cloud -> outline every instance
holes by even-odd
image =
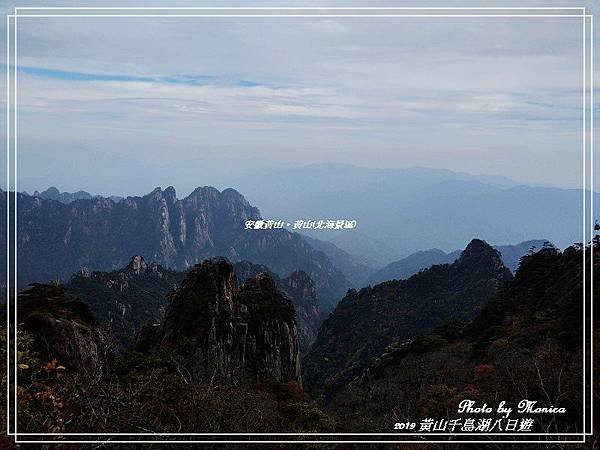
[[[239,19],[26,19],[19,19],[19,119],[24,170],[39,171],[34,157],[47,142],[61,158],[79,161],[80,170],[94,170],[85,149],[104,147],[112,157],[126,151],[133,158],[148,158],[155,162],[182,160],[219,149],[234,157],[251,154],[282,164],[339,161],[367,165],[398,166],[433,164],[466,171],[493,173],[496,166],[505,176],[524,179],[525,168],[511,168],[504,160],[536,160],[531,155],[547,154],[556,159],[555,169],[538,174],[533,166],[527,168],[537,182],[569,186],[579,184],[581,125],[581,19],[451,19]],[[481,160],[482,149],[486,149],[487,160]]]
[[[180,84],[194,86],[213,84],[231,84],[243,87],[255,87],[263,85],[258,82],[246,80],[237,80],[223,79],[216,76],[206,75],[174,75],[157,77],[137,76],[122,74],[91,73],[53,69],[42,67],[37,67],[18,65],[18,72],[21,74],[45,78],[76,82],[140,82],[153,83]],[[6,69],[6,64],[2,64],[2,68]],[[12,65],[9,70],[14,70]]]

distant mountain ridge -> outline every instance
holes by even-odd
[[[86,200],[94,198],[98,198],[102,196],[97,195],[93,195],[87,192],[82,190],[75,192],[71,193],[67,192],[60,192],[56,187],[51,186],[47,190],[40,192],[36,190],[31,196],[42,198],[48,200],[54,200],[58,201],[62,203],[68,204],[74,201],[83,199]],[[118,202],[124,198],[117,196],[110,196],[109,198],[114,201]]]
[[[446,253],[438,249],[431,249],[414,253],[402,259],[389,264],[385,267],[371,274],[364,285],[375,285],[389,280],[400,279],[406,279],[424,269],[436,264],[442,264],[451,263],[459,257],[462,251],[458,250],[450,253]],[[530,250],[537,251],[541,250],[547,241],[545,240],[528,240],[515,245],[496,245],[492,247],[499,251],[504,265],[514,273],[517,269],[520,258],[528,254]]]
[[[221,256],[234,262],[244,260],[266,265],[283,278],[298,270],[304,270],[314,282],[325,310],[331,310],[351,284],[322,252],[316,251],[299,235],[283,229],[245,230],[244,225],[247,220],[261,219],[260,211],[248,203],[240,193],[233,189],[218,190],[205,185],[196,189],[184,199],[177,199],[174,187],[158,188],[143,197],[128,197],[118,202],[102,197],[76,200],[68,204],[18,193],[18,243],[19,275],[18,282],[21,287],[33,281],[65,280],[84,266],[99,271],[111,271],[125,266],[133,255],[141,255],[170,269],[183,270],[207,258]],[[4,191],[0,197],[0,212],[6,213],[7,195]],[[6,223],[2,220],[0,234],[6,240]],[[5,274],[6,264],[4,258],[0,264]]]
[[[533,236],[542,236],[562,248],[581,241],[582,189],[566,189],[523,185],[498,177],[463,174],[446,170],[417,167],[381,169],[354,166],[343,164],[319,164],[264,172],[264,179],[269,179],[269,190],[254,182],[254,177],[240,177],[235,183],[252,202],[260,205],[264,214],[277,217],[349,217],[357,221],[357,229],[347,233],[326,232],[310,234],[314,237],[332,242],[350,254],[365,258],[372,258],[378,246],[368,242],[379,241],[385,245],[380,258],[384,265],[420,250],[435,248],[448,252],[461,247],[475,236],[493,243],[513,243],[525,241]],[[594,208],[600,210],[600,195],[595,195]],[[384,260],[384,253],[391,253],[391,259]]]
[[[352,284],[353,288],[362,286],[364,281],[369,274],[373,273],[374,269],[372,264],[378,265],[374,256],[373,261],[367,261],[363,258],[358,257],[345,251],[335,244],[331,242],[318,239],[308,236],[302,236],[314,249],[325,254],[332,262],[346,277]]]

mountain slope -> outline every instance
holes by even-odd
[[[221,433],[334,431],[335,423],[312,403],[301,387],[298,348],[291,304],[276,288],[269,276],[261,275],[248,281],[238,290],[231,264],[223,260],[213,260],[194,267],[174,294],[163,323],[158,327],[151,326],[145,342],[152,345],[121,357],[112,353],[111,338],[99,324],[84,303],[70,297],[62,286],[37,284],[19,295],[18,387],[19,428],[28,433],[125,433],[137,430],[152,430],[158,433]]]
[[[448,323],[423,336],[408,342],[398,342],[389,348],[353,383],[337,395],[328,408],[343,418],[346,426],[354,431],[382,432],[393,428],[400,404],[403,417],[415,420],[425,417],[452,419],[456,417],[458,402],[466,398],[477,400],[478,404],[494,405],[501,399],[514,406],[525,397],[537,401],[540,407],[565,407],[565,414],[512,415],[515,417],[532,417],[535,421],[532,432],[575,432],[581,428],[582,418],[582,273],[583,261],[581,248],[571,247],[562,252],[549,247],[526,257],[512,280],[468,324]],[[596,248],[594,259],[598,260],[600,253]],[[586,265],[591,261],[588,247]],[[362,414],[367,409],[370,415]]]
[[[451,263],[450,256],[441,250],[437,249],[428,250],[416,252],[402,259],[389,264],[371,275],[365,283],[367,285],[376,285],[389,280],[402,279],[406,279],[424,269],[436,264],[442,264]]]
[[[303,362],[305,379],[312,393],[328,396],[342,387],[361,373],[374,357],[378,356],[389,345],[398,340],[409,339],[429,330],[447,318],[471,319],[495,293],[499,286],[511,278],[510,271],[503,265],[498,252],[481,240],[473,240],[453,264],[436,265],[406,280],[386,282],[376,286],[364,288],[359,291],[350,290],[320,329],[317,339]]]
[[[344,276],[323,253],[316,251],[299,235],[280,229],[244,230],[245,221],[260,219],[259,210],[252,206],[236,190],[228,189],[221,192],[211,187],[196,188],[188,197],[178,200],[174,188],[170,187],[164,190],[158,188],[144,197],[129,197],[117,203],[107,198],[78,199],[69,204],[18,194],[18,231],[19,285],[24,286],[31,281],[64,280],[84,266],[103,271],[115,270],[127,264],[133,254],[143,255],[167,268],[183,270],[208,257],[222,256],[234,261],[247,260],[267,265],[275,272],[284,277],[297,270],[304,270],[315,282],[324,308],[331,309],[350,285]],[[6,211],[6,192],[0,198],[0,211]],[[6,223],[0,225],[0,233],[6,238]]]
[[[147,264],[141,256],[134,256],[129,264],[122,269],[109,272],[91,272],[83,270],[74,275],[65,286],[67,293],[84,301],[90,308],[99,321],[107,325],[116,337],[119,344],[125,349],[133,348],[142,325],[148,322],[161,322],[164,318],[164,312],[168,303],[167,294],[178,286],[185,277],[185,273],[168,270],[155,263]]]
[[[367,276],[374,271],[372,266],[362,258],[357,257],[343,250],[331,242],[318,239],[307,236],[303,237],[314,249],[323,253],[329,258],[336,268],[338,268],[351,283],[353,287],[362,286]]]

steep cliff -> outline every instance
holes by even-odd
[[[296,271],[291,273],[289,277],[281,278],[270,271],[267,266],[254,264],[248,261],[242,261],[233,265],[239,283],[243,283],[247,279],[255,277],[261,273],[265,273],[273,278],[279,289],[286,293],[294,305],[296,312],[296,319],[299,335],[300,352],[304,354],[309,348],[316,338],[318,330],[324,318],[323,312],[321,310],[320,301],[315,284],[308,274],[303,271]]]
[[[301,381],[298,339],[294,308],[288,298],[278,290],[273,279],[264,273],[248,279],[239,289],[232,264],[224,259],[218,258],[205,261],[191,269],[179,288],[173,293],[164,322],[154,337],[154,350],[170,350],[182,358],[187,369],[194,379],[205,381],[217,380],[233,384],[273,379],[279,381]]]

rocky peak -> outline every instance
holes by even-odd
[[[148,197],[160,199],[158,198],[162,198],[162,188],[160,187],[156,187],[149,195],[148,193]]]
[[[46,198],[56,200],[58,199],[60,195],[60,191],[55,187],[52,186],[42,193],[38,193],[37,195],[45,194]]]
[[[172,296],[157,342],[159,346],[165,346],[182,355],[189,370],[195,379],[204,380],[216,379],[228,383],[236,383],[246,380],[257,381],[272,378],[282,381],[292,380],[300,381],[300,369],[298,339],[293,306],[284,294],[278,290],[274,280],[267,274],[262,273],[248,280],[238,289],[233,265],[221,257],[203,261],[189,272],[179,288]]]
[[[171,202],[173,202],[177,200],[175,187],[171,186],[168,186],[164,191],[164,197]]]
[[[269,274],[273,278],[277,279],[277,275],[272,273],[269,268],[265,265],[261,264],[256,264],[246,260],[245,260],[234,263],[234,269],[238,283],[243,284],[247,279],[256,277],[260,273],[265,273]]]
[[[260,274],[266,274],[273,279],[275,283],[290,299],[294,306],[296,314],[296,321],[299,334],[300,350],[304,353],[310,346],[316,337],[320,325],[323,319],[320,307],[320,301],[316,286],[311,277],[304,271],[294,271],[286,278],[281,278],[271,272],[267,266],[246,261],[242,261],[235,264],[234,268],[238,282],[244,282],[249,279],[255,278]]]
[[[217,199],[221,194],[218,189],[210,186],[202,186],[197,188],[185,199],[193,199],[197,201],[213,201]]]
[[[274,279],[267,273],[258,273],[255,278],[248,279],[242,286],[242,290],[248,290],[257,291],[263,293],[267,293],[270,295],[275,293],[277,289]]]
[[[227,189],[222,190],[221,195],[225,201],[231,201],[240,202],[245,204],[249,204],[243,195],[241,194],[236,190],[232,188],[227,188]]]
[[[461,255],[458,260],[467,261],[475,259],[475,260],[479,259],[483,257],[493,259],[497,259],[501,261],[500,257],[501,257],[500,253],[487,243],[485,241],[478,239],[472,239],[465,249],[461,253]]]
[[[453,269],[456,276],[472,279],[474,278],[495,280],[496,284],[498,285],[511,279],[512,275],[509,269],[505,267],[502,261],[500,252],[482,240],[477,239],[473,239],[461,254],[461,255],[450,267]]]
[[[211,258],[202,262],[189,271],[181,286],[179,294],[172,303],[172,310],[179,306],[193,306],[188,304],[188,300],[194,300],[193,305],[195,311],[200,312],[205,306],[211,315],[219,315],[223,313],[229,315],[233,314],[234,310],[233,296],[238,292],[236,277],[232,265],[225,258]]]
[[[147,270],[148,266],[143,257],[139,255],[134,255],[129,263],[124,270],[129,273],[134,273],[138,275],[145,272]]]

